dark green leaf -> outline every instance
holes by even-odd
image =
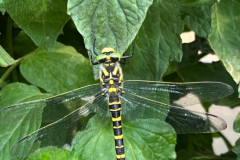
[[[205,155],[204,153],[200,153],[195,151],[191,151],[183,150],[179,152],[178,151],[178,155],[177,160],[235,160],[236,158],[236,156],[234,154],[230,153],[228,153],[224,155],[217,156],[213,154],[209,154],[207,150],[205,151]]]
[[[121,66],[123,67],[125,79],[135,79],[156,80],[160,80],[163,74],[167,69],[170,61],[180,61],[182,56],[181,45],[181,40],[179,36],[183,29],[183,23],[179,16],[179,6],[166,2],[162,0],[156,0],[150,8],[149,8],[147,16],[135,40],[135,53],[133,58],[127,61],[127,65]],[[131,55],[131,45],[128,51],[125,55]]]
[[[14,106],[8,109],[4,109],[0,110],[0,129],[1,127],[0,134],[0,160],[9,160],[11,156],[11,149],[16,142],[28,134],[34,131],[40,127],[41,119],[41,115],[36,113],[42,113],[40,112],[35,112],[35,110],[30,108],[28,109],[18,110],[20,109]],[[0,103],[1,108],[14,104],[26,101],[37,99],[45,98],[51,96],[50,94],[42,94],[37,87],[33,86],[29,86],[24,84],[18,83],[15,83],[8,85],[1,90],[0,95]],[[39,109],[41,108],[36,108]]]
[[[184,19],[185,23],[187,26],[188,27],[195,32],[195,34],[201,37],[206,37],[210,34],[211,30],[211,9],[209,6],[193,7],[185,7],[181,6],[180,9],[184,16]]]
[[[42,49],[38,49],[24,58],[20,66],[21,72],[24,77],[30,82],[42,88],[51,93],[57,94],[61,93],[90,84],[97,82],[93,80],[92,71],[89,61],[81,55],[74,50],[74,48],[65,46],[61,44],[57,43],[48,53]]]
[[[235,146],[232,150],[233,152],[237,154],[237,160],[240,160],[240,138],[235,142]]]
[[[240,23],[239,19],[240,13],[240,4],[238,1],[234,0],[222,0],[218,3],[213,5],[212,16],[212,29],[213,29],[209,37],[209,42],[216,54],[223,63],[227,70],[231,75],[236,83],[239,83],[240,79],[240,71],[239,62],[240,56],[239,52],[240,48],[240,36],[239,38],[240,32]]]
[[[181,77],[184,82],[206,81],[219,81],[228,84],[233,87],[234,91],[235,92],[231,95],[225,98],[218,100],[214,101],[214,104],[224,105],[229,106],[233,106],[237,105],[240,101],[240,99],[238,99],[237,86],[229,74],[222,65],[221,62],[215,62],[208,66],[202,63],[198,63],[195,65],[189,65],[184,67],[177,70],[178,75]]]
[[[233,127],[234,131],[240,133],[240,111],[239,113],[235,119],[234,122]]]
[[[171,126],[164,122],[154,119],[146,119],[144,120],[137,120],[130,123],[123,124],[124,136],[124,143],[126,155],[126,159],[135,159],[139,160],[160,159],[164,157],[170,160],[177,158],[174,151],[176,136],[171,134],[166,134],[173,131]],[[94,128],[94,123],[89,123],[88,128],[76,136],[74,140],[79,140],[72,143],[74,144],[73,151],[77,156],[78,154],[78,159],[87,159],[89,160],[98,158],[99,159],[116,159],[114,147],[114,140],[112,128],[112,124],[102,128]],[[94,134],[89,134],[89,131],[93,131],[95,130]]]
[[[190,43],[183,43],[182,46],[183,56],[181,62],[172,62],[172,64],[177,66],[179,67],[183,67],[188,64],[196,64],[199,60],[203,56],[207,53],[211,53],[213,52],[208,44],[206,39],[205,38],[201,38],[196,36],[196,40]],[[199,54],[199,50],[201,53],[203,54]]]
[[[167,1],[171,3],[172,3],[185,6],[192,6],[196,7],[197,6],[210,5],[217,1],[218,0],[165,0]]]
[[[19,56],[22,57],[27,54],[34,51],[34,50],[38,48],[37,47],[28,35],[23,31],[22,30],[14,40],[13,51],[13,52]]]
[[[48,51],[55,43],[58,36],[61,32],[64,25],[69,19],[69,17],[66,12],[68,11],[66,10],[67,4],[67,0],[62,0],[40,1],[36,1],[28,0],[22,1],[10,0],[7,7],[7,11],[17,25],[25,31],[31,38],[37,46],[42,47]]]

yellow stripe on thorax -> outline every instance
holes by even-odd
[[[105,76],[109,76],[109,72],[104,68],[102,70]]]
[[[112,75],[116,75],[118,70],[118,67],[116,65],[115,67],[112,73],[114,74]]]
[[[112,116],[112,120],[113,122],[120,121],[121,121],[121,116],[117,117],[119,118],[113,118]]]

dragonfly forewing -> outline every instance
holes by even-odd
[[[224,83],[218,82],[207,82],[185,83],[177,83],[163,82],[151,81],[131,80],[127,80],[129,81],[124,81],[123,89],[129,92],[155,101],[162,102],[166,104],[170,104],[182,106],[187,106],[197,104],[204,102],[208,102],[223,98],[227,96],[232,94],[234,92],[231,86],[228,85]]]

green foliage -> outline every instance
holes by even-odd
[[[93,51],[93,41],[96,37],[96,53],[100,52],[102,48],[107,46],[114,47],[116,51],[122,54],[131,55],[132,41],[135,47],[134,58],[126,60],[126,65],[122,66],[125,79],[160,80],[175,82],[210,81],[220,81],[231,85],[235,92],[230,96],[211,103],[233,107],[238,105],[240,101],[238,97],[240,89],[237,84],[240,79],[239,61],[240,57],[240,29],[239,25],[240,7],[239,2],[235,0],[222,0],[218,3],[214,0],[120,0],[93,1],[87,0],[51,0],[41,1],[27,0],[23,1],[5,0],[0,0],[0,12],[4,13],[0,17],[0,44],[14,60],[21,58],[17,63],[6,68],[0,68],[1,77],[0,82],[0,160],[8,160],[12,158],[11,149],[17,141],[47,124],[41,122],[44,112],[42,107],[33,108],[25,106],[27,108],[11,108],[6,111],[2,108],[18,103],[41,99],[75,89],[80,87],[99,82],[93,79],[98,79],[98,66],[91,67],[89,59],[89,50]],[[176,143],[176,135],[165,133],[172,133],[170,126],[166,126],[166,130],[162,131],[163,122],[152,119],[148,121],[138,120],[124,124],[124,136],[127,159],[149,160],[156,159],[176,159],[180,160],[197,159],[214,159],[229,160],[239,158],[240,150],[239,139],[231,151],[223,155],[218,156],[214,155],[211,144],[213,136],[201,134],[196,136],[191,134],[179,136]],[[83,132],[75,133],[72,150],[60,149],[53,146],[44,148],[32,155],[27,159],[72,159],[115,159],[114,142],[110,120],[107,125],[95,124],[102,122],[91,118]],[[185,30],[193,30],[197,35],[195,41],[187,44],[182,44],[180,34]],[[216,54],[221,61],[208,64],[198,61],[208,53]],[[239,132],[239,115],[234,123],[234,130]],[[65,113],[72,112],[71,108],[59,109]],[[19,150],[29,150],[32,148],[22,148]],[[174,147],[178,143],[175,153]]]

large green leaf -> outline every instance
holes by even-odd
[[[42,1],[26,0],[24,1],[8,0],[7,11],[17,25],[25,31],[31,38],[37,46],[42,47],[48,50],[54,45],[58,36],[61,32],[64,25],[69,19],[69,17],[66,12],[67,0],[50,0]]]
[[[211,30],[211,9],[209,6],[193,7],[182,7],[184,6],[180,7],[181,12],[184,14],[184,20],[187,26],[188,27],[195,32],[195,34],[201,37],[206,37],[210,34]]]
[[[122,66],[124,73],[125,79],[135,79],[156,80],[160,80],[163,74],[167,69],[170,61],[180,61],[182,56],[181,45],[181,40],[180,35],[183,29],[183,23],[179,16],[179,6],[177,5],[171,4],[162,0],[155,0],[153,4],[149,9],[145,20],[136,38],[135,43],[135,53],[133,57],[129,60],[127,60],[127,64]],[[126,54],[127,55],[131,54],[131,46]]]
[[[98,0],[93,2],[88,0],[68,0],[68,13],[72,18],[78,30],[83,36],[86,48],[93,51],[93,39],[96,38],[96,45],[95,49],[98,54],[105,47],[113,47],[117,52],[121,53],[125,52],[129,45],[133,40],[138,32],[146,15],[147,10],[152,3],[153,0],[132,1],[120,0],[108,0],[102,1]],[[94,66],[94,72],[95,78],[98,78],[98,68]]]
[[[227,70],[231,75],[236,83],[239,83],[240,77],[240,69],[239,65],[240,53],[240,36],[239,38],[240,32],[240,23],[239,19],[240,13],[240,4],[238,1],[234,0],[222,0],[218,3],[213,5],[212,16],[212,31],[209,37],[209,42],[211,46],[219,58],[223,63]]]
[[[167,134],[174,132],[171,126],[164,122],[159,120],[153,119],[146,119],[144,120],[138,120],[130,122],[123,124],[124,136],[124,143],[126,155],[126,159],[148,160],[157,159],[166,159],[171,160],[177,158],[174,151],[176,136],[172,134]],[[100,128],[94,128],[95,123],[90,122],[87,129],[79,133],[75,138],[75,142],[73,142],[73,151],[75,155],[79,159],[83,160],[100,159],[116,159],[113,133],[112,129],[112,125],[110,122],[108,126]],[[95,131],[94,134],[89,134],[89,130],[91,131]]]
[[[181,77],[184,82],[206,81],[214,81],[223,82],[233,87],[234,91],[235,92],[231,95],[225,98],[218,100],[214,101],[215,104],[230,106],[234,106],[238,104],[240,101],[238,98],[237,86],[229,74],[222,65],[221,62],[216,62],[214,63],[213,63],[209,66],[205,64],[201,63],[197,63],[196,65],[189,65],[181,68],[177,70],[178,75]]]
[[[65,46],[59,43],[57,43],[48,53],[42,49],[38,49],[33,52],[24,58],[20,66],[21,73],[28,81],[42,88],[51,93],[57,94],[61,93],[81,87],[89,84],[96,83],[93,78],[92,74],[92,70],[89,61],[80,54],[76,52],[74,48]]]
[[[39,99],[44,98],[51,96],[50,94],[42,94],[37,87],[33,86],[29,86],[24,84],[19,83],[15,83],[8,85],[1,90],[0,95],[0,102],[1,106],[0,113],[0,126],[1,130],[0,131],[0,160],[9,160],[11,156],[11,150],[13,146],[17,141],[40,127],[41,119],[41,112],[35,112],[36,109],[42,109],[38,107],[34,109],[30,108],[27,109],[25,108],[12,107],[8,109],[2,109],[5,107],[14,104],[27,101]]]
[[[195,6],[193,7],[197,6],[210,5],[217,1],[218,0],[165,0],[167,1],[171,3],[172,3],[185,6]]]
[[[96,38],[96,51],[100,54],[100,50],[104,47],[110,46],[115,48],[118,52],[123,53],[127,48],[136,35],[146,15],[147,10],[152,3],[152,0],[143,0],[140,2],[136,1],[114,0],[109,0],[103,1],[99,0],[95,1],[83,0],[68,0],[68,13],[72,18],[79,32],[83,35],[86,48],[92,50],[93,38]]]

